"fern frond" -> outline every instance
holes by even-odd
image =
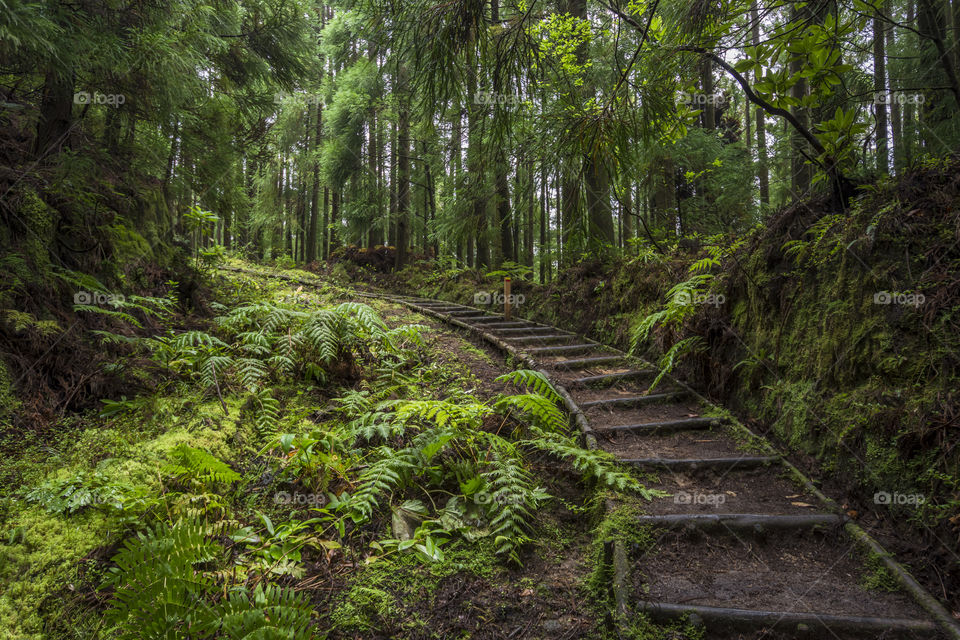
[[[500,376],[494,380],[498,382],[509,382],[516,385],[523,386],[544,397],[553,403],[558,404],[562,403],[562,399],[551,382],[542,372],[526,369],[519,369]]]
[[[228,465],[206,451],[194,448],[182,443],[173,448],[168,455],[170,462],[163,467],[164,472],[182,479],[191,479],[204,484],[221,483],[230,485],[242,477]]]
[[[567,431],[569,423],[565,413],[553,402],[546,397],[536,394],[529,393],[503,397],[494,404],[495,409],[503,413],[515,410],[531,418],[541,426],[551,431],[562,432]]]

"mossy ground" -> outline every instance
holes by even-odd
[[[131,410],[103,416],[97,411],[63,417],[46,441],[5,441],[1,445],[12,454],[0,458],[0,522],[0,638],[39,639],[90,637],[103,632],[101,618],[109,605],[110,593],[99,590],[119,543],[134,530],[143,514],[82,506],[70,512],[49,512],[42,502],[24,499],[29,492],[54,481],[81,485],[100,472],[125,490],[151,498],[171,490],[163,468],[172,450],[181,444],[208,451],[240,473],[243,478],[217,498],[224,517],[247,523],[260,511],[279,524],[294,516],[306,516],[267,498],[278,486],[259,457],[262,444],[253,417],[240,396],[225,394],[226,414],[217,395],[177,376],[156,379],[155,391],[132,400]],[[425,564],[411,555],[394,553],[368,564],[367,535],[357,540],[359,546],[334,553],[336,561],[310,560],[306,577],[315,586],[304,588],[316,610],[318,630],[332,637],[487,637],[544,619],[582,629],[585,637],[602,637],[606,632],[588,603],[591,597],[582,580],[589,574],[590,524],[582,503],[588,493],[569,469],[551,466],[538,470],[555,496],[538,514],[534,541],[524,549],[519,567],[495,552],[493,540],[453,541],[441,563]],[[501,390],[489,381],[508,369],[484,349],[399,306],[368,300],[392,325],[415,321],[428,326],[423,396],[443,398],[468,393],[492,394]],[[216,282],[213,299],[229,306],[260,300],[293,302],[307,307],[343,301],[346,292],[339,285],[308,287],[237,273]],[[324,409],[343,390],[314,386],[283,385],[274,390],[284,406],[280,432],[294,432],[337,417]],[[573,602],[579,603],[572,619],[553,620]],[[165,508],[162,500],[149,508]],[[296,277],[316,278],[307,272]]]

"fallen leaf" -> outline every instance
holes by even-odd
[[[792,500],[791,505],[799,507],[808,507],[812,508],[814,505],[809,504],[804,502],[793,501]]]
[[[528,597],[534,595],[535,591],[531,588],[525,588],[527,589],[523,589],[520,593],[520,597]]]

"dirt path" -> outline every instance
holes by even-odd
[[[472,330],[531,365],[541,368],[563,389],[587,441],[650,473],[655,480],[648,485],[665,492],[636,517],[636,528],[650,528],[650,542],[642,546],[615,540],[611,559],[614,591],[624,627],[636,613],[645,612],[654,620],[704,627],[708,638],[931,638],[960,638],[960,628],[941,605],[925,591],[862,530],[767,444],[678,382],[663,381],[655,390],[649,387],[656,373],[651,367],[614,350],[559,329],[517,319],[508,319],[466,306],[419,298],[397,298],[408,307]]]

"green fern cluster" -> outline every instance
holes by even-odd
[[[163,469],[165,473],[172,475],[183,481],[193,482],[203,486],[210,486],[216,484],[228,485],[239,480],[241,476],[228,465],[211,454],[203,450],[194,448],[183,443],[173,448],[169,454],[169,462]]]
[[[113,559],[116,565],[110,571],[104,587],[113,588],[113,598],[105,619],[110,635],[122,640],[161,639],[180,637],[203,638],[234,638],[305,639],[311,637],[310,622],[311,608],[304,598],[290,590],[271,585],[258,585],[255,589],[219,583],[226,574],[209,569],[226,562],[224,549],[211,537],[216,532],[204,524],[185,522],[170,526],[162,525],[128,540]]]

